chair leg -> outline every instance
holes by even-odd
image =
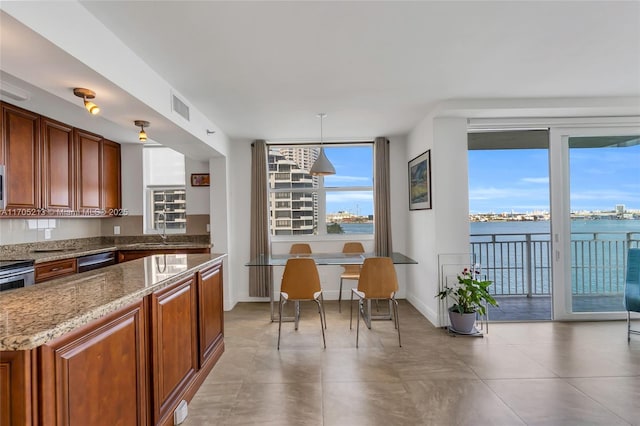
[[[321,312],[323,316],[324,320],[324,327],[326,330],[327,326],[326,313],[325,311],[323,294],[321,292],[320,297],[322,303],[321,304]]]
[[[342,294],[343,282],[343,278],[340,279],[339,292],[339,296],[338,300],[339,308],[339,312],[341,312],[341,302]]]
[[[358,311],[357,318],[357,325],[356,344],[356,348],[358,348],[359,342],[359,324],[360,314]],[[358,302],[358,309],[360,312],[360,310],[363,306],[363,299],[359,299]]]
[[[294,301],[294,316],[295,328],[294,328],[297,332],[298,328],[300,315],[300,302],[298,301]]]
[[[396,328],[398,332],[398,336],[399,346],[402,347],[401,343],[400,326],[399,318],[398,313],[399,309],[398,308],[398,304],[397,300],[393,299],[393,305],[392,303],[394,313],[393,315]]]
[[[627,338],[629,344],[630,341],[631,329],[631,324],[630,311],[627,311],[627,327],[628,331],[627,335],[628,339]]]
[[[352,329],[353,305],[353,291],[351,291],[350,304],[350,330]]]
[[[286,303],[286,301],[283,302],[282,296],[280,297],[279,306],[279,320],[278,335],[277,348],[279,351],[280,339],[281,335],[282,317],[282,312],[284,303]]]
[[[323,338],[323,345],[326,350],[326,342],[325,335],[324,331],[326,327],[326,317],[323,321],[323,313],[324,309],[323,304],[318,300],[316,300],[317,305],[318,304],[320,320],[322,336]]]

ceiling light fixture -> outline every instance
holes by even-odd
[[[147,141],[147,135],[145,131],[144,130],[145,127],[149,127],[150,123],[147,121],[139,120],[135,120],[134,123],[136,126],[140,127],[139,138],[140,141],[143,142]]]
[[[83,88],[74,88],[73,91],[74,95],[83,98],[85,107],[92,115],[96,115],[100,112],[100,108],[94,103],[87,99],[95,99],[95,92],[89,89]]]
[[[310,175],[320,176],[331,175],[336,173],[335,169],[324,153],[323,144],[323,120],[326,116],[326,113],[320,113],[316,116],[320,118],[320,151],[318,157],[312,166],[310,170]]]

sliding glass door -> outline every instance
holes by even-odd
[[[553,223],[555,268],[554,283],[563,283],[555,288],[560,293],[554,302],[554,312],[557,319],[580,317],[584,319],[614,317],[623,310],[624,278],[627,252],[630,247],[638,247],[640,243],[640,129],[635,128],[559,129],[552,138],[552,142],[558,142],[552,157],[552,201],[555,200],[552,217],[558,217]]]

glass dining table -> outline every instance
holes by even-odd
[[[340,253],[285,254],[259,255],[244,265],[249,267],[264,266],[285,266],[289,258],[297,258],[301,257],[314,259],[318,266],[362,265],[367,257],[378,257],[373,253]],[[392,252],[389,256],[392,260],[394,264],[417,264],[418,262],[411,258],[399,252]],[[272,286],[269,290],[271,313],[271,321],[277,321],[274,303],[274,290]],[[388,315],[376,317],[370,315],[364,320],[368,322],[372,319],[389,319]],[[371,323],[368,323],[369,328]]]

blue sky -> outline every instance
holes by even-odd
[[[513,150],[479,150],[469,151],[469,204],[471,213],[514,211],[518,212],[549,211],[549,185],[548,150]],[[640,209],[640,146],[620,148],[570,149],[570,174],[571,210],[613,210],[616,204],[625,204],[627,209]]]
[[[325,187],[334,187],[355,186],[372,187],[373,150],[371,145],[346,148],[333,148],[325,145],[325,153],[336,169],[336,175],[325,176]],[[364,215],[373,214],[373,203],[372,192],[327,192],[327,212],[349,211],[355,214]]]
[[[548,150],[514,150],[479,150],[469,151],[469,204],[471,213],[499,212],[522,212],[549,211],[549,179]],[[571,210],[613,210],[616,204],[624,204],[629,209],[640,209],[640,145],[630,147],[614,148],[570,149],[570,168]],[[372,186],[372,146],[344,148],[333,148],[325,145],[325,152],[336,169],[336,175],[324,177],[326,187],[355,186]],[[329,192],[327,196],[327,212],[348,211],[364,215],[373,214],[372,194],[367,192]]]

